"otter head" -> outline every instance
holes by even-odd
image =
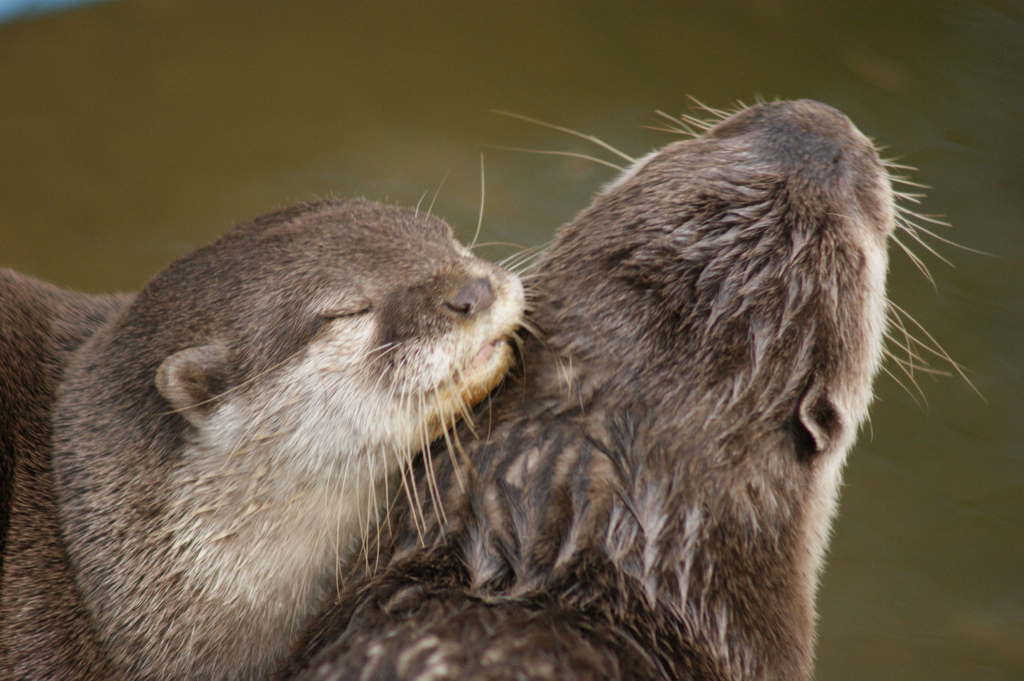
[[[665,602],[698,631],[726,632],[753,645],[721,645],[721,665],[737,671],[752,664],[768,676],[809,675],[813,637],[813,599],[845,456],[866,415],[886,322],[887,240],[895,225],[888,177],[871,143],[834,109],[812,101],[755,105],[721,121],[694,139],[675,143],[639,161],[563,231],[528,283],[537,305],[533,319],[565,366],[575,401],[591,423],[607,422],[611,449],[622,448],[623,463],[591,473],[622,497],[611,503],[639,525],[639,535],[612,520],[602,540],[624,571],[638,577],[651,599]],[[765,661],[751,661],[742,652],[763,650],[765,638],[783,641]]]
[[[516,277],[470,255],[441,220],[365,201],[321,203],[284,210],[239,227],[207,247],[178,259],[148,283],[125,311],[78,352],[72,362],[57,406],[55,463],[64,532],[86,602],[115,661],[134,674],[197,678],[246,678],[267,668],[286,648],[293,631],[336,587],[336,569],[390,498],[398,469],[501,381],[513,355],[507,341],[523,311],[523,291]]]
[[[515,277],[474,257],[453,239],[450,228],[440,220],[366,202],[347,202],[295,208],[266,217],[175,263],[144,289],[135,306],[139,314],[130,321],[145,328],[150,354],[162,360],[152,382],[173,410],[189,423],[196,441],[236,439],[235,448],[277,432],[302,456],[292,456],[291,466],[321,469],[325,464],[316,454],[336,459],[334,466],[358,465],[337,454],[349,451],[373,458],[400,452],[406,458],[429,442],[495,386],[512,361],[507,338],[516,327],[523,308],[522,289]],[[393,468],[394,462],[379,461],[371,465]]]

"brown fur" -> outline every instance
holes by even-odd
[[[480,440],[462,429],[466,463],[457,475],[443,452],[432,463],[445,497],[445,522],[426,499],[423,514],[403,507],[380,533],[380,566],[360,567],[338,604],[311,628],[284,678],[306,667],[301,680],[368,679],[807,679],[812,671],[815,588],[844,458],[867,411],[885,323],[886,242],[893,228],[892,198],[887,176],[871,144],[838,112],[819,103],[805,101],[757,105],[720,122],[695,139],[674,144],[637,164],[564,229],[526,282],[540,338],[526,341],[521,367],[481,413]]]
[[[0,270],[0,463],[0,604],[0,666],[3,678],[25,678],[8,664],[20,644],[9,628],[16,619],[44,621],[42,602],[23,590],[29,582],[51,590],[47,605],[64,610],[62,626],[52,629],[41,627],[33,634],[33,645],[45,651],[54,667],[91,669],[95,678],[102,678],[108,670],[90,645],[92,636],[84,613],[77,599],[66,552],[62,550],[52,489],[52,466],[50,458],[51,417],[57,386],[73,352],[108,319],[125,307],[128,296],[94,296],[66,291],[9,270]],[[9,606],[17,603],[17,613]]]
[[[265,216],[172,263],[130,300],[78,297],[13,275],[1,280],[15,295],[15,304],[4,304],[2,376],[15,375],[13,391],[5,383],[4,403],[5,461],[15,463],[0,608],[0,677],[24,679],[262,679],[279,660],[305,619],[323,605],[336,588],[336,569],[384,502],[392,473],[438,429],[500,380],[512,353],[503,339],[518,321],[523,299],[517,279],[469,255],[441,220],[362,200],[300,206]]]

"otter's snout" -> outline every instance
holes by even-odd
[[[444,306],[459,315],[470,318],[489,309],[495,301],[495,296],[488,278],[479,278],[462,287],[451,300],[445,301]]]
[[[815,102],[800,101],[780,110],[766,122],[772,135],[768,137],[775,149],[778,158],[786,163],[791,172],[806,177],[811,181],[825,183],[831,181],[848,171],[847,166],[855,162],[858,157],[872,152],[867,141],[841,113],[829,106]]]
[[[841,173],[845,165],[858,156],[874,152],[870,144],[842,113],[827,105],[809,100],[764,104],[748,109],[722,122],[710,132],[711,136],[725,139],[749,134],[754,135],[763,158],[772,159],[793,174],[810,178],[814,182],[828,181],[830,177]]]
[[[848,215],[861,212],[880,233],[887,234],[892,231],[891,197],[883,166],[871,141],[858,130],[846,116],[830,106],[809,99],[758,105],[740,112],[716,125],[707,134],[709,138],[722,140],[739,148],[753,161],[768,167],[790,187],[792,194],[801,197],[800,204],[805,212],[810,208],[831,206],[827,212]]]

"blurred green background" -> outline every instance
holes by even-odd
[[[789,0],[702,3],[404,2],[219,2],[123,0],[0,24],[0,263],[67,286],[94,292],[134,289],[171,259],[256,215],[303,199],[356,195],[410,206],[438,194],[434,208],[467,241],[475,230],[480,197],[480,154],[486,161],[486,201],[481,241],[536,246],[584,206],[615,171],[578,159],[503,151],[499,145],[591,153],[601,151],[576,138],[489,112],[506,109],[596,135],[635,156],[671,141],[655,112],[698,113],[688,95],[717,108],[763,99],[811,97],[838,107],[931,189],[919,210],[951,221],[943,235],[993,258],[935,244],[954,268],[917,248],[937,280],[934,288],[900,251],[893,249],[890,286],[892,300],[913,314],[967,371],[984,401],[959,378],[918,377],[924,396],[913,397],[888,376],[880,375],[872,419],[851,459],[828,566],[819,595],[818,679],[1024,679],[1024,86],[1024,8],[1020,2],[816,2]],[[504,257],[516,246],[482,248],[486,257]]]

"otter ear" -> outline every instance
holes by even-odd
[[[229,366],[227,349],[218,343],[188,348],[175,353],[166,358],[156,373],[156,386],[166,400],[196,427],[201,426],[213,408],[215,399],[224,390]]]
[[[821,380],[816,378],[801,399],[798,408],[798,417],[799,425],[809,437],[807,444],[810,454],[819,454],[829,449],[835,439],[838,435],[841,423],[839,415],[833,403],[822,387]]]

